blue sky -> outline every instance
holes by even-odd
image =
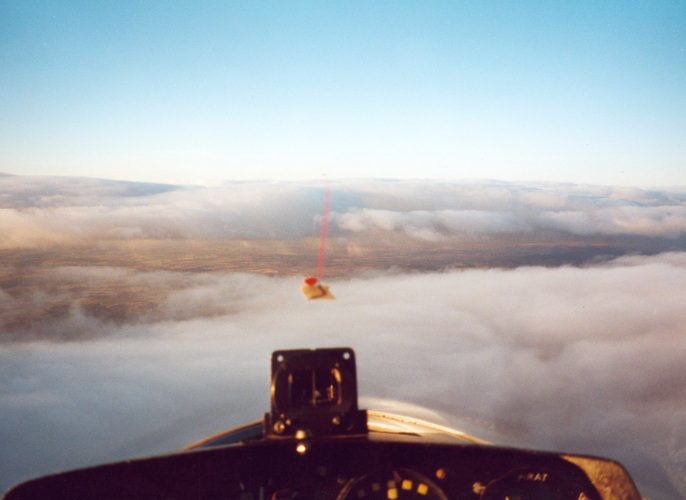
[[[306,179],[352,177],[531,180],[647,186],[686,185],[686,4],[678,1],[536,2],[190,2],[0,1],[0,173],[80,175],[133,180],[194,183],[223,179]]]

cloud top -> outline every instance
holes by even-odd
[[[185,187],[86,179],[2,176],[0,180],[0,228],[5,236],[1,245],[5,248],[29,247],[38,245],[92,242],[96,240],[179,239],[227,240],[246,239],[299,239],[317,234],[323,205],[323,183],[251,182],[231,183],[210,187],[189,186]],[[330,181],[333,194],[331,221],[332,236],[354,241],[376,233],[399,233],[412,240],[440,242],[508,235],[526,236],[537,235],[575,237],[646,237],[676,240],[686,235],[686,192],[555,184],[522,184],[490,182],[361,181]]]

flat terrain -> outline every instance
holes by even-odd
[[[318,238],[296,240],[204,241],[182,240],[139,240],[132,242],[100,242],[91,246],[73,246],[0,250],[0,340],[20,340],[41,337],[75,314],[118,325],[140,321],[153,322],[164,319],[167,313],[159,309],[171,294],[197,285],[199,277],[223,273],[239,272],[278,276],[302,276],[316,274],[319,245]],[[361,247],[346,240],[328,239],[324,275],[330,279],[345,279],[369,271],[391,269],[410,272],[432,272],[453,269],[498,267],[579,265],[588,262],[612,258],[627,252],[626,242],[573,241],[568,243],[524,240],[474,240],[443,243],[412,241],[385,233],[374,240],[374,247]],[[63,331],[57,337],[78,338],[88,333]],[[224,314],[224,310],[210,307],[198,313],[202,315]]]

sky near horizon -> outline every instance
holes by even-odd
[[[224,179],[305,179],[355,177],[456,179],[489,178],[511,181],[545,181],[644,186],[686,186],[686,3],[669,1],[551,2],[350,2],[325,4],[317,2],[118,2],[54,1],[16,2],[1,0],[0,13],[0,172],[98,177],[140,181],[198,183]]]

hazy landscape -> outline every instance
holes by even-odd
[[[64,178],[3,176],[0,196],[2,240],[0,244],[3,340],[46,338],[39,328],[67,317],[77,308],[89,317],[117,324],[164,319],[160,306],[169,296],[190,286],[203,273],[255,273],[277,276],[302,276],[316,272],[324,184],[320,183],[228,183],[210,188]],[[352,280],[370,271],[424,272],[497,267],[584,265],[605,262],[624,255],[649,255],[686,249],[686,205],[684,193],[572,185],[521,185],[493,182],[443,183],[380,180],[333,182],[332,224],[327,242],[326,277]],[[78,338],[83,332],[63,331],[59,339]],[[198,316],[216,315],[224,312],[201,307]]]
[[[338,300],[325,303],[304,301],[299,289],[302,277],[316,272],[325,182],[250,182],[197,186],[134,183],[83,178],[0,176],[0,397],[1,489],[26,478],[64,469],[177,449],[209,434],[258,418],[268,409],[268,358],[274,349],[348,345],[357,350],[363,405],[396,400],[458,416],[464,424],[510,444],[608,456],[626,464],[646,497],[674,499],[686,494],[686,335],[686,192],[586,185],[329,179],[332,201],[324,276]]]

